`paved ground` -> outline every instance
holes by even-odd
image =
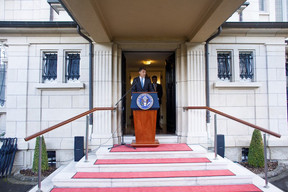
[[[273,182],[271,182],[272,184],[276,186],[282,190],[286,192],[288,192],[288,176],[285,177],[279,180],[277,180]]]
[[[26,192],[30,190],[34,185],[24,184],[20,182],[21,183],[16,184],[12,183],[6,178],[0,178],[0,187],[1,191],[6,192]]]

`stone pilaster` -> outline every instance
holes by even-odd
[[[182,143],[186,142],[187,136],[187,113],[183,113],[183,107],[187,105],[187,71],[186,73],[187,65],[187,53],[186,46],[187,45],[183,44],[176,50],[176,64],[177,62],[176,69],[176,116],[177,126],[176,133],[178,136],[178,142]]]
[[[121,78],[122,62],[122,58],[121,56],[122,52],[120,48],[119,48],[117,44],[114,44],[113,47],[113,70],[112,68],[113,74],[113,86],[112,84],[113,90],[113,107],[118,102],[121,97],[122,89]],[[112,115],[112,119],[113,143],[118,143],[120,142],[121,130],[121,116],[122,102],[120,102],[117,107],[116,111],[114,111]]]
[[[204,44],[187,44],[187,87],[186,91],[187,97],[187,106],[205,106],[205,72],[204,49]],[[192,144],[205,144],[207,141],[207,135],[205,117],[205,110],[190,110],[185,113],[188,113],[187,122],[188,129],[187,132],[187,143]]]
[[[94,86],[93,94],[94,100],[94,107],[113,107],[112,90],[113,86],[112,85],[112,68],[113,64],[112,59],[112,44],[96,44],[94,47],[94,82],[93,80]],[[112,132],[112,121],[113,111],[95,111],[94,114],[93,131],[92,138],[93,140],[92,145],[96,144],[96,145],[105,143],[111,136]],[[111,138],[106,144],[112,144]]]

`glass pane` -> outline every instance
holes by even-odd
[[[254,75],[254,71],[253,56],[253,52],[239,52],[239,60],[240,74],[240,78],[244,80],[250,79],[251,80],[253,79]]]
[[[57,77],[57,53],[44,53],[43,62],[43,80],[55,80]]]
[[[78,80],[80,76],[80,54],[78,53],[67,53],[66,56],[66,81],[69,80]]]
[[[276,21],[283,21],[283,7],[282,0],[275,0],[275,7]]]
[[[231,80],[231,52],[219,52],[217,53],[218,69],[218,78],[221,80]]]
[[[6,68],[5,64],[1,64],[0,67],[0,106],[4,106],[5,102],[5,94],[6,82],[5,84],[6,76]]]
[[[266,11],[266,4],[265,0],[259,0],[259,11]]]

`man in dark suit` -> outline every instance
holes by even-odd
[[[152,84],[153,82],[152,86],[154,91],[157,92],[158,97],[159,101],[159,106],[161,105],[161,101],[163,93],[162,86],[163,85],[157,84],[157,76],[153,76],[152,79]],[[162,130],[161,126],[160,125],[160,107],[157,111],[157,120],[156,127],[158,130]]]
[[[132,88],[132,92],[152,92],[154,91],[152,87],[151,80],[148,78],[146,78],[146,69],[144,67],[140,67],[139,70],[139,77],[134,78],[132,85],[133,86]]]

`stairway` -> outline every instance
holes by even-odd
[[[214,161],[213,153],[209,153],[205,149],[198,145],[174,144],[162,144],[157,148],[140,148],[134,149],[123,146],[117,147],[110,150],[106,147],[101,147],[96,154],[89,155],[89,162],[85,162],[84,158],[77,163],[72,162],[52,179],[54,187],[51,191],[56,192],[122,192],[182,192],[190,191],[205,192],[226,192],[240,191],[244,192],[269,191],[282,191],[271,185],[268,189],[264,188],[264,180],[255,175],[246,169],[226,159],[219,157]]]

